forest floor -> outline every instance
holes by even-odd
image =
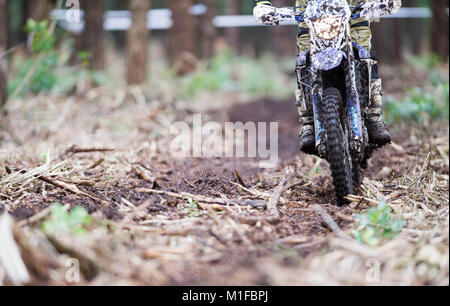
[[[399,123],[391,127],[394,143],[378,151],[371,160],[363,184],[348,206],[339,207],[334,204],[333,190],[327,163],[315,157],[300,154],[298,150],[298,132],[300,127],[293,101],[262,99],[247,101],[234,96],[204,95],[194,105],[187,102],[164,100],[148,102],[145,94],[137,88],[113,91],[99,87],[83,95],[64,99],[44,96],[14,101],[9,108],[8,131],[1,131],[0,211],[8,211],[13,217],[14,236],[33,284],[154,285],[449,285],[449,130],[447,121],[431,122],[427,124]],[[273,169],[259,169],[257,159],[219,158],[174,158],[168,152],[170,123],[191,120],[194,113],[202,113],[204,121],[229,122],[279,122],[280,163]],[[395,217],[405,222],[399,235],[371,246],[355,239],[353,234],[358,225],[358,215],[384,201],[389,204]],[[49,225],[59,222],[50,204],[59,202],[67,211],[76,206],[84,207],[93,218],[82,227],[87,231],[80,233],[65,225],[52,231]],[[82,278],[74,284],[68,272],[72,258],[78,259]],[[0,283],[12,283],[5,273],[12,273],[0,265]]]

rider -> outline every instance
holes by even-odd
[[[367,119],[366,123],[371,141],[380,145],[384,145],[391,142],[391,137],[382,116],[382,83],[378,73],[378,66],[374,65],[372,69],[371,98],[371,102],[367,110]],[[314,150],[315,143],[314,130],[314,122],[313,113],[306,101],[302,90],[298,89],[296,92],[297,105],[299,105],[299,112],[303,126],[300,137],[301,150],[305,152],[310,152]],[[369,53],[371,58],[376,60],[376,56],[375,51],[371,44],[372,35],[370,27],[370,20],[366,17],[362,17],[351,21],[351,33],[353,42],[362,47]],[[309,30],[305,21],[299,24],[300,30],[298,36],[298,47],[300,54],[305,53],[310,47],[310,41]],[[309,2],[315,0],[296,0],[296,7],[306,7]],[[271,1],[254,0],[256,5],[267,5],[272,6]],[[356,6],[361,0],[347,0],[351,6]],[[367,2],[368,0],[362,1]]]

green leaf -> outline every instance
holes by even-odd
[[[92,219],[88,213],[85,209],[81,207],[77,207],[73,208],[71,212],[67,212],[59,203],[53,203],[52,205],[50,217],[42,223],[42,228],[44,232],[49,233],[55,233],[63,231],[67,231],[71,232],[75,234],[83,234],[87,232],[86,227],[92,223]]]
[[[389,240],[395,238],[404,226],[404,222],[396,219],[392,212],[392,209],[384,200],[378,204],[378,206],[367,209],[365,214],[356,216],[356,228],[352,232],[353,236],[358,240],[372,246],[376,246],[385,240]]]

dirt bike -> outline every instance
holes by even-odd
[[[277,25],[281,22],[289,20],[300,22],[305,21],[309,29],[311,40],[311,48],[304,54],[299,55],[296,68],[299,89],[303,90],[308,106],[313,108],[316,148],[315,154],[329,162],[332,174],[335,193],[339,205],[347,203],[344,197],[354,193],[354,188],[360,185],[362,181],[362,168],[367,168],[367,162],[379,146],[370,142],[366,125],[366,116],[363,110],[370,104],[371,95],[370,88],[372,67],[376,62],[372,60],[367,50],[351,41],[350,24],[351,20],[366,16],[372,19],[385,15],[394,14],[401,6],[401,0],[388,0],[374,1],[360,4],[354,7],[349,6],[346,0],[318,0],[310,2],[307,7],[293,7],[277,8],[266,5],[255,6],[254,15],[260,23],[267,25]]]

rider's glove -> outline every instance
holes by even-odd
[[[272,6],[272,5],[271,1],[267,0],[264,1],[260,0],[254,0],[254,2],[256,6],[263,5],[267,5]]]

